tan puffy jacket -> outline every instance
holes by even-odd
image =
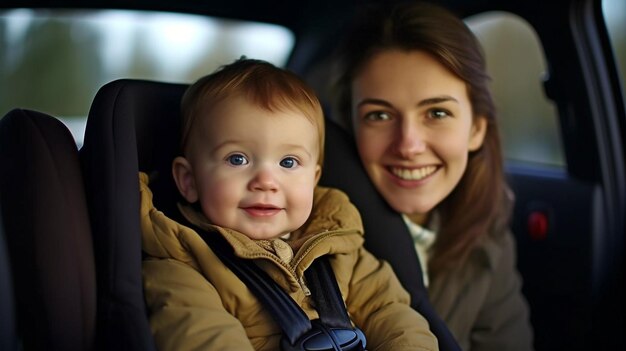
[[[170,219],[154,208],[147,177],[143,172],[140,176],[141,188],[141,218],[143,249],[147,256],[143,264],[144,289],[150,316],[150,324],[159,350],[278,350],[281,330],[257,299],[238,277],[225,266],[196,232]],[[409,296],[403,289],[387,263],[377,259],[363,248],[362,225],[357,211],[345,194],[337,190],[319,187],[315,190],[313,212],[308,222],[291,236],[289,243],[294,249],[295,255],[289,265],[239,232],[211,225],[200,219],[187,216],[194,224],[216,235],[222,235],[233,247],[236,255],[245,259],[252,259],[278,283],[303,309],[310,319],[317,318],[303,277],[304,272],[317,257],[328,254],[351,319],[366,334],[368,350],[437,350],[437,342],[424,318],[409,307]]]

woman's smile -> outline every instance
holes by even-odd
[[[389,172],[395,176],[403,180],[412,181],[417,181],[422,180],[428,177],[438,170],[438,166],[431,165],[427,166],[415,168],[411,168],[392,166],[388,167]]]

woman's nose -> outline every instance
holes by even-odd
[[[408,121],[400,124],[397,133],[395,148],[396,151],[399,156],[405,159],[410,159],[426,150],[426,146],[425,133],[415,121]]]
[[[278,188],[278,184],[274,175],[272,171],[266,167],[262,167],[256,171],[254,176],[249,183],[249,190],[254,191],[276,191]]]

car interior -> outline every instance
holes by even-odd
[[[178,194],[171,175],[171,160],[176,156],[180,97],[190,82],[165,78],[121,77],[98,83],[97,91],[88,100],[84,137],[79,141],[54,113],[17,103],[0,120],[0,327],[1,350],[154,350],[143,298],[141,278],[141,242],[138,217],[139,210],[138,171],[150,173],[156,208],[176,219]],[[534,83],[553,111],[557,146],[562,152],[562,160],[548,165],[511,157],[506,160],[507,179],[516,197],[511,227],[516,238],[518,267],[523,279],[523,292],[529,303],[536,350],[624,349],[623,257],[626,210],[626,164],[624,153],[626,114],[618,64],[612,50],[600,0],[511,1],[493,0],[474,1],[436,0],[469,21],[485,13],[509,13],[525,21],[539,40],[547,73]],[[351,14],[366,1],[268,2],[227,1],[92,1],[87,4],[73,0],[7,1],[0,5],[0,19],[3,9],[31,8],[46,11],[73,9],[113,9],[172,12],[262,22],[283,26],[293,32],[294,46],[283,66],[299,74],[316,89],[326,109],[326,145],[324,170],[320,184],[343,189],[362,214],[368,250],[389,262],[412,298],[412,306],[427,318],[443,350],[458,350],[458,345],[428,301],[418,260],[403,219],[378,196],[361,165],[350,134],[344,130],[331,106],[333,71],[332,53],[338,41],[336,36],[348,23]],[[513,113],[511,118],[519,130],[533,124],[529,115]],[[505,40],[485,49],[499,51],[509,43]],[[510,62],[506,70],[517,71]],[[546,154],[529,147],[534,154]],[[477,34],[485,27],[475,26]]]

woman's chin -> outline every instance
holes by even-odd
[[[421,214],[425,215],[429,213],[435,206],[437,202],[423,201],[424,200],[416,201],[416,195],[412,195],[406,194],[394,194],[393,196],[385,197],[390,206],[396,211],[403,214],[410,215],[417,215]]]

